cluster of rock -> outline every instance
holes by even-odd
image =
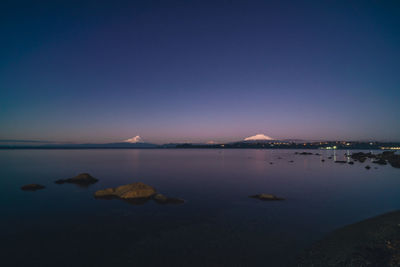
[[[96,191],[93,196],[97,199],[120,199],[135,204],[142,204],[151,199],[160,204],[182,204],[186,201],[184,199],[168,197],[157,192],[155,188],[141,182],[138,182],[120,186],[113,188],[108,188]],[[58,180],[54,182],[58,184],[69,183],[73,183],[81,185],[89,185],[97,182],[98,180],[87,173],[83,173],[71,178]],[[265,201],[270,201],[283,200],[285,199],[271,194],[258,194],[249,196],[250,198],[254,198]],[[45,186],[37,184],[29,184],[21,187],[22,190],[29,191],[36,191],[45,188]]]
[[[134,201],[140,202],[144,202],[150,199],[152,199],[160,204],[181,204],[185,202],[183,199],[177,198],[171,198],[157,192],[153,187],[140,182],[124,185],[114,188],[109,188],[102,190],[96,191],[94,195],[95,198],[110,199],[118,198],[129,202]],[[56,180],[55,183],[58,184],[70,183],[74,184],[87,186],[95,183],[99,180],[87,173],[82,173],[72,178],[62,179]],[[21,187],[21,190],[28,191],[34,191],[46,188],[45,186],[38,184],[28,184]]]
[[[388,162],[392,167],[399,168],[400,168],[400,155],[394,153],[396,152],[393,151],[385,151],[379,154],[372,154],[371,152],[367,153],[360,152],[351,154],[350,156],[354,161],[365,162],[366,159],[373,159],[372,163],[383,165],[386,165]]]

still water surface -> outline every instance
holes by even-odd
[[[386,212],[400,208],[400,170],[387,165],[367,170],[363,168],[368,164],[374,167],[370,162],[350,164],[338,164],[326,158],[335,155],[338,160],[344,160],[346,151],[319,151],[323,156],[310,156],[294,155],[295,150],[272,150],[240,149],[236,150],[200,149],[111,149],[98,150],[0,150],[0,201],[1,219],[0,250],[2,266],[226,266],[289,266],[294,264],[296,258],[303,250],[335,228]],[[97,200],[92,197],[96,190],[139,181],[153,186],[160,192],[168,196],[183,198],[187,202],[182,205],[159,205],[152,201],[139,205],[133,205],[117,200]],[[101,181],[86,188],[70,184],[54,185],[55,180],[74,176],[83,172],[88,172]],[[265,202],[247,197],[258,193],[269,193],[284,197],[285,201]],[[46,189],[34,192],[22,192],[19,187],[29,183],[39,183],[45,185]]]

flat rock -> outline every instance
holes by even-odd
[[[155,201],[160,204],[183,204],[185,201],[183,199],[175,198],[166,197],[165,195],[161,194],[157,194],[153,196],[154,201]]]
[[[22,185],[21,190],[28,191],[34,191],[42,189],[46,188],[45,187],[45,186],[38,184],[28,184],[23,186]]]
[[[96,191],[94,195],[96,199],[97,198],[102,198],[106,199],[115,198],[125,199],[127,200],[132,199],[149,198],[156,194],[157,193],[155,189],[153,187],[140,182],[136,182],[138,183],[135,183],[124,185],[114,188],[109,188],[102,190]]]
[[[300,152],[302,153],[295,152],[295,154],[302,155],[313,155],[313,153],[309,152]]]
[[[87,185],[93,184],[99,181],[95,178],[90,175],[91,174],[86,173],[82,173],[74,177],[65,179],[60,179],[54,182],[57,184],[72,183],[74,184]]]
[[[253,198],[255,198],[260,200],[269,201],[284,200],[284,198],[281,198],[271,194],[258,194],[256,195],[252,195],[248,197]]]

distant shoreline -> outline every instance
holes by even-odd
[[[299,149],[328,150],[400,150],[400,142],[386,142],[334,141],[312,142],[304,142],[282,141],[276,140],[267,142],[259,141],[242,141],[229,143],[213,144],[180,143],[161,144],[161,145],[149,143],[131,143],[127,142],[115,143],[96,143],[90,144],[86,143],[82,144],[42,144],[38,145],[26,144],[16,144],[10,143],[0,145],[0,149],[82,149]]]
[[[101,149],[124,150],[146,150],[163,149],[168,150],[172,149],[181,150],[194,149],[199,150],[206,149],[225,150],[229,150],[238,149],[236,150],[245,149],[260,149],[271,150],[275,149],[280,150],[320,150],[324,151],[347,150],[384,150],[380,148],[341,148],[333,149],[309,148],[282,148],[260,147],[0,147],[0,150],[92,150]]]

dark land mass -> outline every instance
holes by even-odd
[[[400,211],[395,211],[343,227],[333,232],[317,243],[301,256],[297,266],[355,266],[400,266]]]

